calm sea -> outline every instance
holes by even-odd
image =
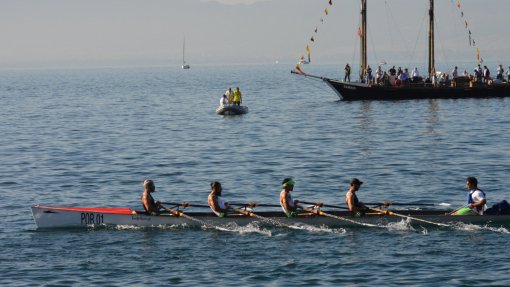
[[[426,228],[402,222],[388,229],[353,228],[349,229],[308,228],[297,230],[251,226],[226,232],[182,227],[141,229],[133,228],[37,231],[29,209],[31,205],[124,206],[139,209],[143,180],[150,177],[156,184],[155,198],[164,201],[186,201],[205,204],[211,180],[222,182],[225,200],[277,204],[281,180],[291,175],[296,181],[294,198],[341,205],[351,177],[365,181],[359,193],[360,200],[402,202],[419,201],[448,204],[454,210],[465,201],[465,177],[472,175],[477,177],[491,204],[510,197],[508,191],[510,168],[510,99],[420,100],[393,102],[340,102],[334,92],[322,82],[291,75],[286,65],[255,66],[193,67],[188,72],[175,68],[156,68],[0,71],[0,251],[0,286],[205,286],[315,286],[352,285],[508,286],[510,238],[508,228],[465,226],[453,228]],[[240,87],[250,112],[244,116],[224,117],[214,114],[220,97],[228,86]],[[342,67],[317,66],[306,68],[316,74],[341,78]]]

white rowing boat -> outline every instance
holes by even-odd
[[[34,220],[38,228],[74,228],[96,226],[131,226],[148,227],[185,225],[192,227],[199,227],[204,223],[217,226],[226,226],[233,223],[239,226],[244,226],[256,221],[264,224],[268,224],[259,218],[237,214],[233,214],[223,218],[219,218],[211,212],[185,212],[186,216],[178,216],[167,213],[152,215],[126,208],[72,207],[35,206],[31,207]],[[287,218],[282,212],[263,211],[254,213],[260,217],[264,217],[287,225],[298,224],[303,224],[315,226],[342,227],[358,227],[364,224],[377,225],[384,225],[388,223],[402,221],[402,217],[376,213],[368,214],[364,217],[356,218],[351,217],[347,211],[327,211],[328,214],[348,219],[344,220],[337,218],[315,215],[310,215]],[[419,221],[413,221],[413,224],[426,225],[425,221],[442,224],[461,222],[469,224],[477,224],[497,226],[510,225],[510,215],[471,215],[455,216],[449,215],[447,210],[397,210],[398,214],[412,217]],[[192,220],[187,217],[192,217],[199,220]]]

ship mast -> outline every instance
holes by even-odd
[[[429,17],[429,53],[428,70],[429,78],[432,78],[433,74],[434,72],[435,74],[435,57],[434,52],[435,54],[434,47],[434,0],[430,0]]]
[[[361,30],[360,41],[361,49],[360,47],[361,53],[361,61],[360,74],[361,82],[364,82],[366,76],[367,70],[367,10],[367,6],[366,4],[367,0],[361,0]]]

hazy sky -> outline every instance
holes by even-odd
[[[36,67],[145,66],[180,66],[182,59],[182,41],[185,34],[187,60],[192,66],[219,64],[273,63],[277,60],[283,64],[295,63],[303,52],[317,26],[318,33],[312,47],[312,63],[340,63],[358,61],[359,53],[357,30],[359,19],[359,0],[334,0],[327,17],[324,13],[324,8],[328,7],[328,0],[85,0],[0,0],[0,68]],[[426,61],[426,21],[428,0],[368,0],[369,29],[369,61]],[[510,0],[463,0],[461,4],[473,36],[485,60],[510,64],[510,37],[508,30]],[[471,61],[475,58],[475,48],[469,46],[467,34],[455,4],[457,0],[436,0],[437,28],[436,54],[438,59]],[[325,20],[323,24],[319,23],[322,16]]]

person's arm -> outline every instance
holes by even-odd
[[[219,208],[215,199],[212,195],[209,195],[208,198],[208,203],[211,209],[216,212],[221,212],[221,210]]]
[[[280,195],[280,203],[283,208],[287,211],[292,211],[289,208],[288,201],[287,203],[286,193],[282,192]]]
[[[346,202],[348,206],[349,211],[353,213],[357,212],[357,208],[354,204],[353,199],[353,195],[352,193],[348,193],[348,195],[346,197]]]
[[[480,207],[486,204],[486,199],[484,198],[481,200],[473,203],[469,203],[468,206],[469,207],[471,208],[476,207]]]

